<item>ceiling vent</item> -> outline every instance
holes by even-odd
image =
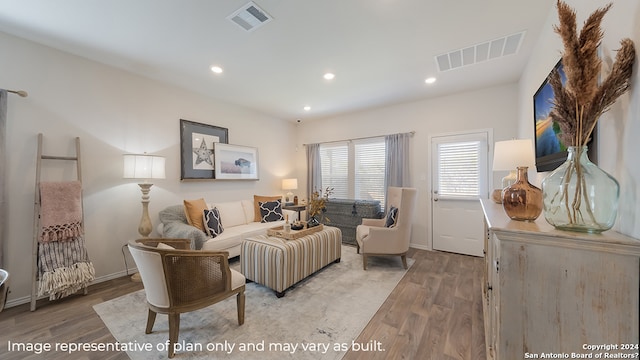
[[[260,8],[253,2],[249,2],[229,16],[226,18],[239,26],[247,32],[251,32],[255,30],[261,26],[271,21],[273,18]]]
[[[524,37],[525,31],[485,42],[436,56],[436,62],[438,66],[438,70],[441,72],[463,67],[517,53]]]

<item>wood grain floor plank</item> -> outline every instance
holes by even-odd
[[[446,328],[446,338],[444,350],[445,354],[453,358],[461,360],[464,359],[471,359],[470,355],[472,326],[472,302],[457,297],[453,297],[453,304],[448,326]]]
[[[408,254],[415,262],[359,336],[354,341],[364,346],[378,340],[385,351],[348,351],[343,360],[398,359],[429,359],[440,360],[463,359],[484,360],[484,329],[482,311],[482,283],[483,259],[449,253],[410,249]],[[75,353],[73,357],[61,352],[51,353],[46,356],[25,352],[8,352],[7,342],[77,342],[112,343],[116,341],[93,310],[93,305],[142,289],[141,283],[131,282],[127,276],[90,286],[88,295],[77,295],[57,301],[39,300],[37,312],[29,312],[29,303],[6,309],[0,315],[0,359],[7,360],[64,360],[68,359],[93,360],[124,360],[129,358],[124,352],[97,353]],[[461,314],[456,312],[465,307]]]

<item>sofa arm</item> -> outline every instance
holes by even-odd
[[[163,237],[168,238],[185,238],[191,240],[191,249],[197,250],[201,249],[203,245],[209,238],[207,234],[195,227],[185,223],[179,222],[169,222],[164,224],[163,233]]]

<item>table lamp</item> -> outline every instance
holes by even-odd
[[[148,237],[152,230],[152,224],[149,216],[148,207],[150,200],[149,194],[152,183],[148,182],[149,179],[165,179],[165,158],[160,156],[148,155],[146,153],[142,155],[128,154],[123,155],[124,161],[123,178],[140,179],[144,179],[143,182],[138,184],[142,192],[142,216],[138,231],[143,237]]]
[[[282,182],[282,189],[285,190],[296,190],[298,186],[297,178],[291,178],[287,179],[283,179]],[[293,193],[290,191],[286,193],[286,198],[284,202],[289,203],[293,201]]]
[[[504,188],[508,187],[515,183],[516,179],[516,171],[519,166],[531,167],[535,166],[535,160],[532,141],[531,139],[512,139],[514,140],[499,141],[494,144],[493,171],[509,171],[509,174],[502,178],[502,188],[494,190],[492,197],[495,202],[501,203],[501,196],[498,196]]]

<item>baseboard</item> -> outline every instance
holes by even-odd
[[[129,276],[137,272],[137,268],[133,268],[126,271],[122,271],[107,275],[95,278],[88,286],[99,283],[107,281],[126,276]],[[23,304],[30,303],[31,299],[30,295],[10,300],[7,300],[5,308],[9,308]],[[39,299],[37,300],[47,298],[47,296],[42,296],[37,298]]]
[[[424,245],[420,245],[411,243],[410,246],[412,248],[423,250],[432,251],[433,249],[428,246]]]

